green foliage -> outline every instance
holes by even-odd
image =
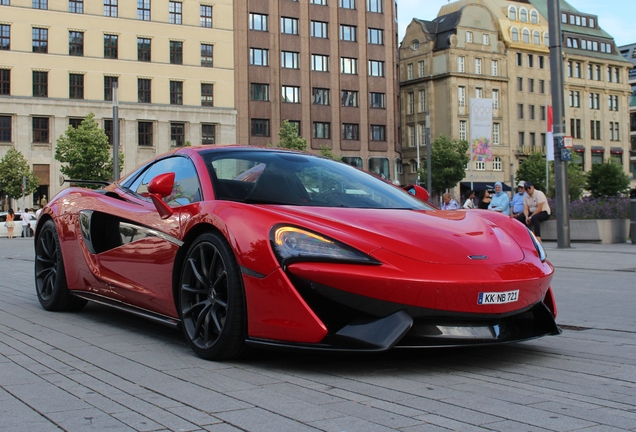
[[[466,176],[465,167],[469,160],[468,150],[469,146],[468,141],[458,139],[450,140],[447,136],[441,135],[435,139],[431,147],[431,172],[432,186],[434,190],[441,192],[446,189],[454,187]],[[426,162],[419,171],[420,182],[426,183],[427,179]]]
[[[341,161],[341,157],[335,155],[330,148],[325,145],[320,148],[320,155],[327,158],[337,161]]]
[[[614,197],[629,192],[630,180],[628,176],[624,173],[622,165],[610,161],[600,164],[593,164],[591,170],[588,174],[586,187],[594,197]]]
[[[95,121],[93,113],[89,113],[76,130],[70,125],[62,136],[58,137],[55,152],[55,159],[62,163],[60,170],[63,176],[73,179],[110,181],[113,177],[112,149],[108,142],[108,137]],[[119,159],[120,173],[123,166],[123,154],[119,153]]]
[[[10,148],[2,159],[0,159],[0,190],[12,198],[18,198],[22,196],[22,192],[23,178],[26,177],[26,184],[25,195],[29,195],[36,191],[39,184],[38,180],[34,175],[28,164],[27,160],[20,152],[13,148]]]
[[[281,128],[278,134],[281,140],[277,145],[277,147],[285,148],[289,149],[302,151],[306,151],[307,147],[307,141],[303,138],[298,135],[297,125],[291,123],[287,120],[284,120]]]
[[[532,182],[537,190],[545,191],[548,198],[554,198],[556,195],[556,180],[553,161],[548,162],[548,173],[549,187],[546,191],[546,161],[544,156],[540,153],[534,153],[521,164],[517,172],[515,184],[522,180]],[[573,201],[581,197],[586,186],[587,177],[577,162],[580,156],[573,154],[574,161],[567,164],[568,190],[569,202]]]
[[[580,157],[575,152],[573,155],[573,161],[567,164],[568,187],[569,201],[571,202],[575,200],[580,199],[586,187],[587,180],[587,176],[580,166],[577,162],[580,161]],[[546,194],[551,198],[556,196],[556,180],[554,168],[554,161],[549,161],[549,189]]]
[[[520,164],[518,171],[517,169],[515,184],[522,180],[530,182],[534,185],[537,190],[546,191],[546,163],[545,158],[542,154],[537,152],[532,154]]]

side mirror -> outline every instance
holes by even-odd
[[[428,202],[430,198],[428,191],[424,188],[418,185],[412,184],[413,185],[408,185],[403,187],[403,189],[410,193],[419,199],[423,201]]]
[[[172,194],[174,185],[175,173],[173,172],[161,174],[153,178],[149,183],[147,188],[149,195],[162,219],[166,219],[173,214],[173,209],[164,202],[162,199]]]

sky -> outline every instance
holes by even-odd
[[[633,0],[567,0],[569,4],[584,13],[589,13],[598,16],[600,26],[613,37],[617,46],[626,45],[636,43],[636,26],[633,21],[636,8]],[[399,42],[403,38],[406,28],[413,18],[423,19],[429,21],[436,17],[442,5],[447,4],[449,0],[398,0],[398,14]]]

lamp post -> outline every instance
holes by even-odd
[[[431,151],[430,128],[430,112],[425,113],[426,118],[425,122],[426,132],[426,139],[427,161],[427,190],[430,196],[432,196],[432,171]]]
[[[113,139],[113,181],[118,181],[120,172],[119,165],[119,131],[118,98],[118,83],[113,81],[112,86],[112,98],[113,104],[112,108],[113,112],[113,125],[112,129]]]

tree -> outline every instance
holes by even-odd
[[[298,135],[298,129],[296,124],[291,123],[287,120],[284,120],[281,128],[278,134],[281,140],[276,146],[278,147],[302,151],[306,151],[307,147],[307,141],[303,138]]]
[[[447,136],[441,135],[435,139],[431,147],[431,172],[432,186],[434,190],[441,192],[446,189],[455,187],[466,175],[465,167],[469,160],[468,150],[469,146],[467,141],[458,139],[450,140]],[[427,178],[426,163],[419,171],[419,181],[425,184]]]
[[[320,148],[320,155],[326,158],[333,159],[331,160],[341,161],[341,157],[335,155],[330,148],[325,145]]]
[[[625,174],[621,165],[610,161],[600,164],[593,164],[591,170],[588,174],[586,187],[594,197],[605,197],[618,196],[621,194],[629,192],[630,181],[629,177]]]
[[[23,179],[26,178],[26,187],[24,190],[24,195],[29,195],[36,191],[39,182],[30,168],[26,159],[19,151],[13,148],[9,148],[6,154],[0,161],[0,189],[11,198],[18,198],[22,196],[23,192],[22,188],[23,184]]]
[[[532,154],[520,164],[516,174],[516,183],[523,181],[531,182],[537,190],[546,191],[546,162],[544,156],[538,152]]]
[[[548,172],[549,186],[546,191],[546,164],[545,157],[539,152],[533,154],[520,165],[516,175],[516,184],[520,181],[527,181],[532,182],[535,188],[545,192],[548,197],[553,198],[556,196],[556,181],[553,161],[548,162]],[[573,201],[580,198],[586,186],[586,175],[581,168],[576,162],[579,156],[574,154],[574,162],[567,163],[568,190],[569,202]]]
[[[55,159],[62,163],[60,170],[63,175],[73,179],[110,181],[113,177],[113,171],[112,150],[107,136],[94,119],[94,113],[89,113],[76,130],[70,125],[62,136],[58,137],[55,152]],[[123,165],[123,154],[119,153],[120,172]]]
[[[573,161],[568,163],[567,166],[568,188],[569,200],[571,202],[581,198],[584,190],[586,189],[587,177],[586,173],[582,170],[581,166],[577,163],[580,159],[580,156],[573,152]],[[554,169],[554,163],[552,160],[549,164],[549,179],[550,177],[549,190],[545,193],[550,197],[556,197],[556,181]]]

